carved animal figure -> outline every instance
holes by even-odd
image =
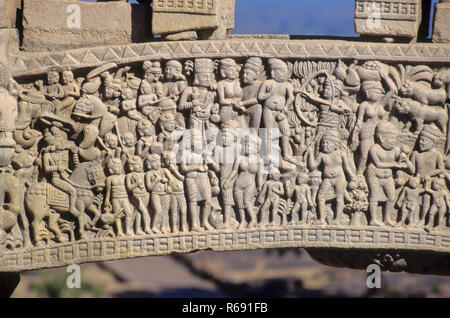
[[[395,106],[396,111],[401,115],[407,116],[410,120],[414,122],[416,126],[414,134],[418,135],[423,128],[424,124],[431,123],[435,123],[442,132],[445,133],[448,120],[448,115],[444,108],[436,107],[432,107],[424,105],[418,102],[414,101],[410,99],[399,99]]]
[[[0,175],[0,244],[6,240],[6,234],[16,225],[18,216],[20,211],[21,199],[20,192],[16,190],[18,189],[20,183],[18,179],[11,174],[2,172]]]
[[[447,96],[445,89],[440,88],[436,89],[431,88],[419,82],[412,82],[407,80],[404,84],[400,89],[401,95],[405,97],[410,98],[421,103],[421,104],[435,106],[444,105],[446,100]]]
[[[32,219],[31,226],[33,233],[33,240],[36,245],[40,245],[42,241],[40,235],[43,229],[42,222],[47,221],[48,229],[54,233],[56,240],[60,242],[64,240],[63,236],[58,224],[59,215],[69,213],[68,195],[45,182],[29,183],[25,196],[25,207]],[[105,177],[102,167],[96,162],[94,163],[82,163],[75,169],[70,179],[77,191],[77,197],[76,206],[78,213],[75,217],[77,221],[77,228],[79,237],[84,239],[86,226],[94,226],[97,222],[101,214],[96,205],[97,202],[95,193],[101,193],[105,185]],[[84,213],[87,211],[95,215],[92,220]]]

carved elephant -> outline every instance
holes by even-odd
[[[6,234],[10,232],[12,228],[16,225],[18,216],[20,212],[21,198],[20,191],[16,190],[20,188],[20,181],[15,177],[11,174],[7,173],[0,173],[0,245],[6,240]]]

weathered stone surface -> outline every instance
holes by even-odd
[[[393,264],[385,267],[405,270],[402,251],[420,251],[446,255],[450,253],[449,194],[450,174],[447,83],[450,59],[443,44],[394,44],[330,41],[242,39],[219,41],[164,42],[77,49],[59,52],[17,53],[11,56],[16,83],[0,90],[4,106],[0,123],[0,198],[8,197],[10,202],[0,204],[0,271],[17,271],[94,261],[189,252],[204,249],[219,251],[264,248],[299,247],[355,250],[393,250]],[[384,264],[392,253],[385,252],[378,260]]]
[[[17,11],[21,6],[21,0],[0,0],[0,28],[14,28],[16,25],[16,21]]]
[[[185,0],[179,1],[156,0],[153,5],[152,28],[153,34],[158,35],[181,32],[190,30],[218,29],[231,30],[234,28],[235,20],[234,16],[235,0],[228,0],[220,1],[216,0],[194,1]],[[222,38],[227,32],[222,32]]]
[[[417,35],[422,18],[422,11],[421,0],[404,0],[400,1],[384,0],[355,0],[355,32],[361,35],[377,36],[382,37],[401,37],[415,39]]]
[[[149,30],[146,26],[150,20],[150,7],[146,5],[135,5],[123,2],[91,3],[76,1],[52,0],[24,0],[24,19],[23,48],[28,51],[54,50],[110,44],[123,44],[142,41],[149,38]]]
[[[435,5],[435,10],[433,26],[433,33],[432,38],[433,42],[438,43],[450,43],[450,3],[439,3]]]

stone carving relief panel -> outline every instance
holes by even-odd
[[[187,251],[203,248],[229,249],[250,248],[255,245],[320,247],[354,242],[359,247],[417,248],[446,252],[450,250],[449,193],[450,172],[448,104],[450,79],[447,65],[348,60],[292,59],[247,57],[235,58],[156,59],[127,64],[106,63],[98,67],[85,69],[54,68],[44,76],[4,79],[0,94],[0,167],[0,268],[4,270],[27,269],[61,265],[65,263]]]

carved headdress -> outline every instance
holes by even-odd
[[[244,68],[246,68],[252,70],[257,74],[259,75],[263,69],[262,59],[258,57],[252,57],[248,59],[247,59],[246,63],[245,61]]]
[[[442,132],[437,128],[433,126],[426,126],[422,131],[420,135],[429,139],[433,141],[434,142],[438,141],[442,136]]]
[[[195,73],[212,73],[214,72],[216,67],[214,63],[211,59],[199,58],[195,60]]]

